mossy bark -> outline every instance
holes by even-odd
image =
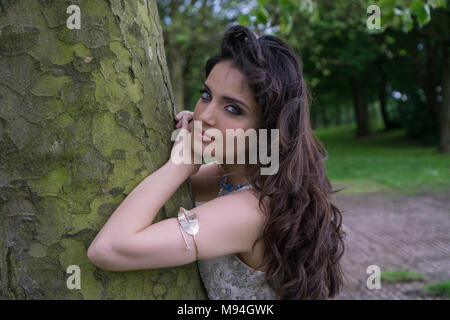
[[[70,0],[20,0],[14,1],[0,0],[0,298],[18,299],[206,299],[195,263],[180,267],[128,272],[107,272],[94,267],[87,258],[87,248],[108,217],[136,185],[168,160],[172,143],[174,104],[165,57],[162,34],[155,0]],[[178,207],[194,205],[189,183],[184,183],[158,214],[156,221],[175,215]],[[66,27],[67,7],[73,4],[81,8],[81,30],[71,30]],[[81,289],[68,289],[66,283],[69,276],[66,271],[71,264],[81,268]]]

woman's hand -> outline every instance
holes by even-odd
[[[186,119],[189,126],[190,123],[193,118],[194,113],[190,111],[186,110],[182,110],[184,111],[180,111],[175,117],[175,120],[178,120],[178,122],[176,126],[176,128],[181,128],[183,119]]]
[[[177,129],[186,129],[190,136],[181,138],[180,136],[186,134],[186,131],[182,130],[178,135],[173,146],[171,154],[171,160],[175,157],[179,157],[179,149],[175,149],[175,147],[181,140],[186,141],[183,139],[188,139],[192,142],[191,137],[193,125],[193,112],[186,110],[182,110],[175,116],[175,120],[179,120],[176,126]],[[196,173],[200,168],[201,164],[194,164],[194,156],[193,147],[191,143],[190,158],[190,163],[180,163],[175,165],[181,166],[189,172],[190,176]],[[174,155],[174,148],[178,154]]]

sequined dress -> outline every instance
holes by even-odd
[[[262,300],[272,300],[276,299],[275,293],[268,284],[263,283],[264,281],[265,272],[253,269],[242,261],[235,255],[235,254],[231,254],[215,258],[203,260],[198,260],[199,272],[208,295],[209,299],[214,300],[249,300],[253,299]],[[238,191],[251,188],[251,185],[237,186],[235,189],[225,178],[220,181],[220,190],[217,197]],[[202,203],[196,202],[196,206]]]

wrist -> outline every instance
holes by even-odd
[[[169,169],[178,172],[178,174],[182,176],[186,179],[197,172],[202,164],[192,164],[180,163],[178,164],[174,163],[170,158],[166,164],[166,165]]]

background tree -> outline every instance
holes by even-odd
[[[221,41],[224,32],[236,19],[237,15],[245,9],[250,1],[236,1],[184,0],[159,0],[158,5],[163,31],[166,51],[168,55],[168,65],[170,72],[170,77],[174,92],[177,111],[185,109],[193,109],[199,97],[199,91],[205,78],[204,67],[207,59],[211,56],[219,53]]]
[[[286,0],[282,1],[260,0],[247,14],[243,14],[238,18],[241,23],[251,26],[261,34],[270,30],[286,39],[300,54],[304,63],[305,76],[309,81],[317,104],[328,104],[317,107],[314,103],[311,110],[313,124],[319,123],[316,118],[319,113],[323,119],[328,119],[330,114],[339,114],[339,111],[330,112],[344,101],[353,100],[357,137],[369,134],[370,106],[378,106],[381,111],[374,114],[380,114],[387,130],[404,126],[409,135],[430,141],[439,140],[439,151],[446,153],[450,150],[450,106],[448,89],[449,69],[448,56],[450,37],[448,0],[416,0],[342,1]],[[369,16],[365,10],[374,3],[381,8],[381,30],[370,30],[366,25],[366,21]],[[336,122],[327,120],[327,124]],[[333,85],[326,85],[329,80]]]
[[[87,249],[95,235],[115,209],[138,183],[168,160],[172,143],[170,137],[173,129],[174,101],[165,58],[162,33],[155,1],[113,0],[45,1],[28,0],[19,2],[0,1],[0,297],[10,299],[196,299],[206,298],[195,263],[175,268],[130,272],[108,272],[95,268],[87,259]],[[193,206],[193,198],[188,184],[184,184],[157,215],[156,221],[175,215],[179,206]],[[73,3],[81,8],[81,29],[68,30],[66,8]],[[68,290],[66,270],[71,264],[81,267],[81,289]]]

